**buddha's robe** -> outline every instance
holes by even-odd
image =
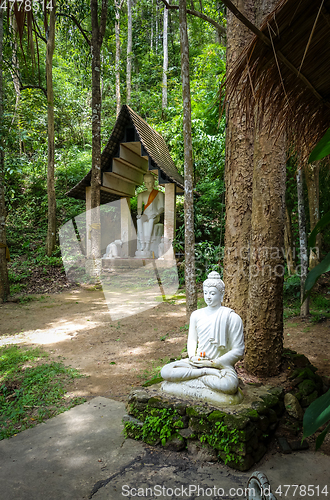
[[[166,381],[179,383],[180,382],[184,383],[193,379],[198,379],[201,384],[214,391],[223,392],[229,394],[236,394],[238,387],[238,378],[233,365],[244,355],[244,343],[243,326],[241,318],[232,310],[226,307],[221,306],[216,313],[209,315],[202,309],[193,312],[192,319],[196,320],[197,337],[198,343],[196,353],[198,355],[205,352],[206,359],[213,360],[214,365],[220,367],[196,367],[192,365],[188,359],[181,360],[170,363],[164,366],[161,371],[161,375]]]

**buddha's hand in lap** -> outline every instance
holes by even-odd
[[[205,367],[219,368],[215,362],[216,361],[196,356],[191,356],[189,359],[189,363],[193,366],[198,368]],[[221,365],[220,368],[222,368]]]

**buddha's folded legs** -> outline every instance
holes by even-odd
[[[161,375],[163,379],[169,382],[176,382],[178,383],[188,381],[194,379],[198,379],[207,387],[212,390],[229,394],[236,394],[238,387],[238,378],[234,369],[228,367],[220,370],[219,369],[203,367],[204,368],[198,368],[194,367],[186,360],[180,360],[168,364],[163,367],[161,371]]]

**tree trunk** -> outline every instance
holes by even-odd
[[[52,64],[55,45],[55,21],[56,5],[55,0],[53,2],[53,9],[50,13],[49,28],[47,39],[46,56],[46,70],[47,92],[47,107],[48,129],[48,155],[47,178],[48,213],[48,226],[46,246],[46,252],[48,256],[51,256],[56,244],[56,207],[55,184],[55,175],[54,177],[55,161],[54,124],[54,104],[53,87]]]
[[[100,237],[100,212],[99,208],[100,204],[101,168],[101,101],[100,78],[100,53],[106,25],[106,20],[108,4],[106,0],[102,0],[102,7],[100,27],[98,21],[98,0],[91,0],[92,38],[91,44],[92,66],[92,163],[91,186],[91,206],[92,210],[91,225],[91,233],[92,247],[91,252],[94,259],[99,258],[101,250],[100,245],[101,238]]]
[[[131,99],[131,79],[132,57],[132,0],[127,0],[128,29],[127,38],[127,58],[126,81],[127,87],[126,96],[126,103],[129,104]]]
[[[6,219],[5,195],[4,176],[4,149],[3,138],[4,134],[3,111],[3,74],[2,70],[3,66],[3,24],[4,10],[0,8],[0,303],[5,302],[9,293],[9,285],[7,265],[8,252],[6,240],[6,227],[5,223]]]
[[[291,215],[286,205],[286,217],[285,221],[284,240],[285,256],[287,264],[288,274],[291,275],[295,274],[295,250],[293,238],[292,229]]]
[[[300,266],[301,288],[301,306],[300,313],[301,317],[307,317],[309,314],[309,298],[302,303],[304,292],[304,287],[307,275],[308,269],[307,237],[306,232],[306,220],[304,204],[303,191],[303,181],[302,170],[300,169],[297,173],[297,183],[298,205],[299,234],[300,250]]]
[[[189,67],[189,46],[187,29],[186,6],[186,0],[179,0],[179,7],[180,37],[181,65],[182,86],[183,102],[183,127],[184,149],[184,209],[185,231],[185,275],[186,297],[186,310],[187,320],[189,320],[191,313],[197,309],[197,296],[195,266],[195,246],[194,223],[193,192],[193,182],[194,178],[193,169],[193,158],[191,128],[191,103],[190,90]]]
[[[320,218],[319,205],[319,169],[320,167],[319,162],[312,164],[305,164],[304,172],[308,193],[309,212],[310,222],[310,231],[312,231],[318,222]],[[316,246],[314,249],[314,251],[310,250],[309,263],[311,269],[315,267],[320,263],[321,237],[321,233],[318,233],[316,240]]]
[[[164,6],[164,11],[163,34],[163,68],[162,91],[162,111],[167,107],[167,81],[168,59],[168,9]]]
[[[255,123],[255,136],[252,209],[251,226],[251,243],[248,306],[248,314],[245,338],[246,349],[245,358],[245,368],[251,373],[262,376],[272,376],[278,373],[280,368],[283,345],[283,295],[284,261],[283,253],[284,243],[285,208],[286,152],[284,136],[277,138],[277,132],[270,134],[264,130],[258,130]]]
[[[115,37],[116,43],[115,64],[116,86],[116,111],[117,117],[120,111],[121,103],[120,80],[120,49],[121,51],[120,42],[120,10],[121,4],[115,1]]]
[[[242,317],[245,327],[245,340],[246,344],[245,365],[247,370],[258,375],[272,375],[278,372],[281,359],[283,339],[283,315],[282,302],[283,284],[284,204],[285,182],[285,140],[281,138],[275,143],[275,137],[255,128],[257,124],[247,129],[245,125],[246,119],[237,103],[237,99],[233,98],[227,110],[226,163],[225,172],[226,194],[226,221],[224,271],[224,279],[226,287],[226,296],[225,303],[231,307]],[[227,27],[227,71],[231,70],[234,62],[251,35],[232,14],[228,12]],[[259,26],[264,16],[270,13],[275,4],[275,0],[264,0],[260,2],[237,0],[236,5],[250,21]],[[237,88],[236,95],[241,91]]]
[[[227,106],[226,157],[225,169],[226,203],[225,245],[224,266],[224,279],[226,291],[224,304],[232,308],[241,316],[244,325],[246,324],[249,280],[249,255],[251,224],[252,196],[253,152],[254,129],[246,127],[246,121],[238,105],[236,97],[240,92],[239,87],[234,97]],[[251,35],[249,31],[231,12],[227,10],[227,73],[231,71],[235,62]],[[254,9],[254,0],[240,0],[235,2],[236,6],[251,22],[255,22]]]

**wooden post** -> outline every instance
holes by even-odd
[[[176,190],[175,192],[176,187],[174,183],[165,183],[165,190],[164,225],[164,237],[165,241],[169,241],[172,242],[175,237],[176,223]]]
[[[121,239],[123,243],[122,250],[122,255],[125,257],[131,256],[132,229],[131,215],[130,204],[130,198],[124,197],[120,199],[121,217]]]
[[[91,206],[91,187],[89,186],[87,187],[86,188],[86,245],[86,256],[88,259],[91,255],[92,251],[91,228],[92,221]]]

